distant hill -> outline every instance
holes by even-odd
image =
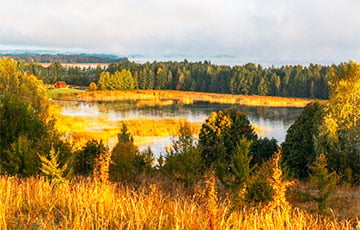
[[[11,57],[15,59],[21,59],[28,63],[31,60],[38,63],[56,63],[54,62],[63,63],[113,63],[127,61],[128,59],[124,57],[119,58],[119,57],[112,55],[101,54],[97,55],[83,54],[73,54],[69,55],[59,54],[54,55],[42,54],[31,53],[15,54],[8,53],[6,54],[0,54],[0,56],[4,56]]]

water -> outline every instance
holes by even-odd
[[[218,111],[227,108],[233,107],[245,113],[252,124],[259,126],[263,129],[263,133],[259,135],[260,137],[274,138],[280,143],[284,141],[287,130],[301,112],[303,108],[291,108],[244,106],[239,105],[221,104],[202,102],[196,102],[190,105],[175,104],[166,106],[158,106],[136,107],[136,101],[127,101],[105,102],[73,102],[65,101],[57,102],[62,106],[64,115],[82,117],[104,117],[111,121],[115,122],[128,119],[145,118],[154,118],[158,119],[165,118],[185,118],[191,122],[204,122],[213,111]],[[171,144],[173,137],[167,137],[156,140],[153,144],[138,146],[141,150],[150,145],[156,156],[163,152],[165,147]]]

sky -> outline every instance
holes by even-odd
[[[360,62],[360,0],[354,0],[100,0],[0,0],[0,50],[39,50],[56,52],[91,53],[103,53],[129,57],[135,60],[162,60],[167,59],[210,60],[224,64],[241,64],[252,62],[268,65],[297,64],[307,64],[311,63],[328,64],[344,62],[350,59]]]

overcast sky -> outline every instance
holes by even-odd
[[[22,49],[55,50],[61,52],[72,52],[108,53],[124,56],[144,55],[144,59],[185,58],[192,60],[213,59],[220,56],[226,62],[237,62],[241,64],[248,62],[254,62],[262,64],[307,64],[311,62],[325,64],[344,62],[350,59],[360,61],[360,0],[354,0],[160,0],[0,0],[0,50]]]

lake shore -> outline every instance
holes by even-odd
[[[194,92],[190,91],[162,90],[128,90],[124,91],[116,90],[111,91],[109,90],[100,90],[91,92],[87,91],[76,92],[67,94],[65,93],[52,99],[60,99],[80,101],[107,101],[130,100],[147,100],[147,104],[150,106],[176,103],[185,104],[191,104],[196,101],[200,101],[212,103],[228,104],[252,106],[279,107],[303,107],[314,100],[313,99],[280,97],[270,96],[246,95],[221,94],[217,93]]]

